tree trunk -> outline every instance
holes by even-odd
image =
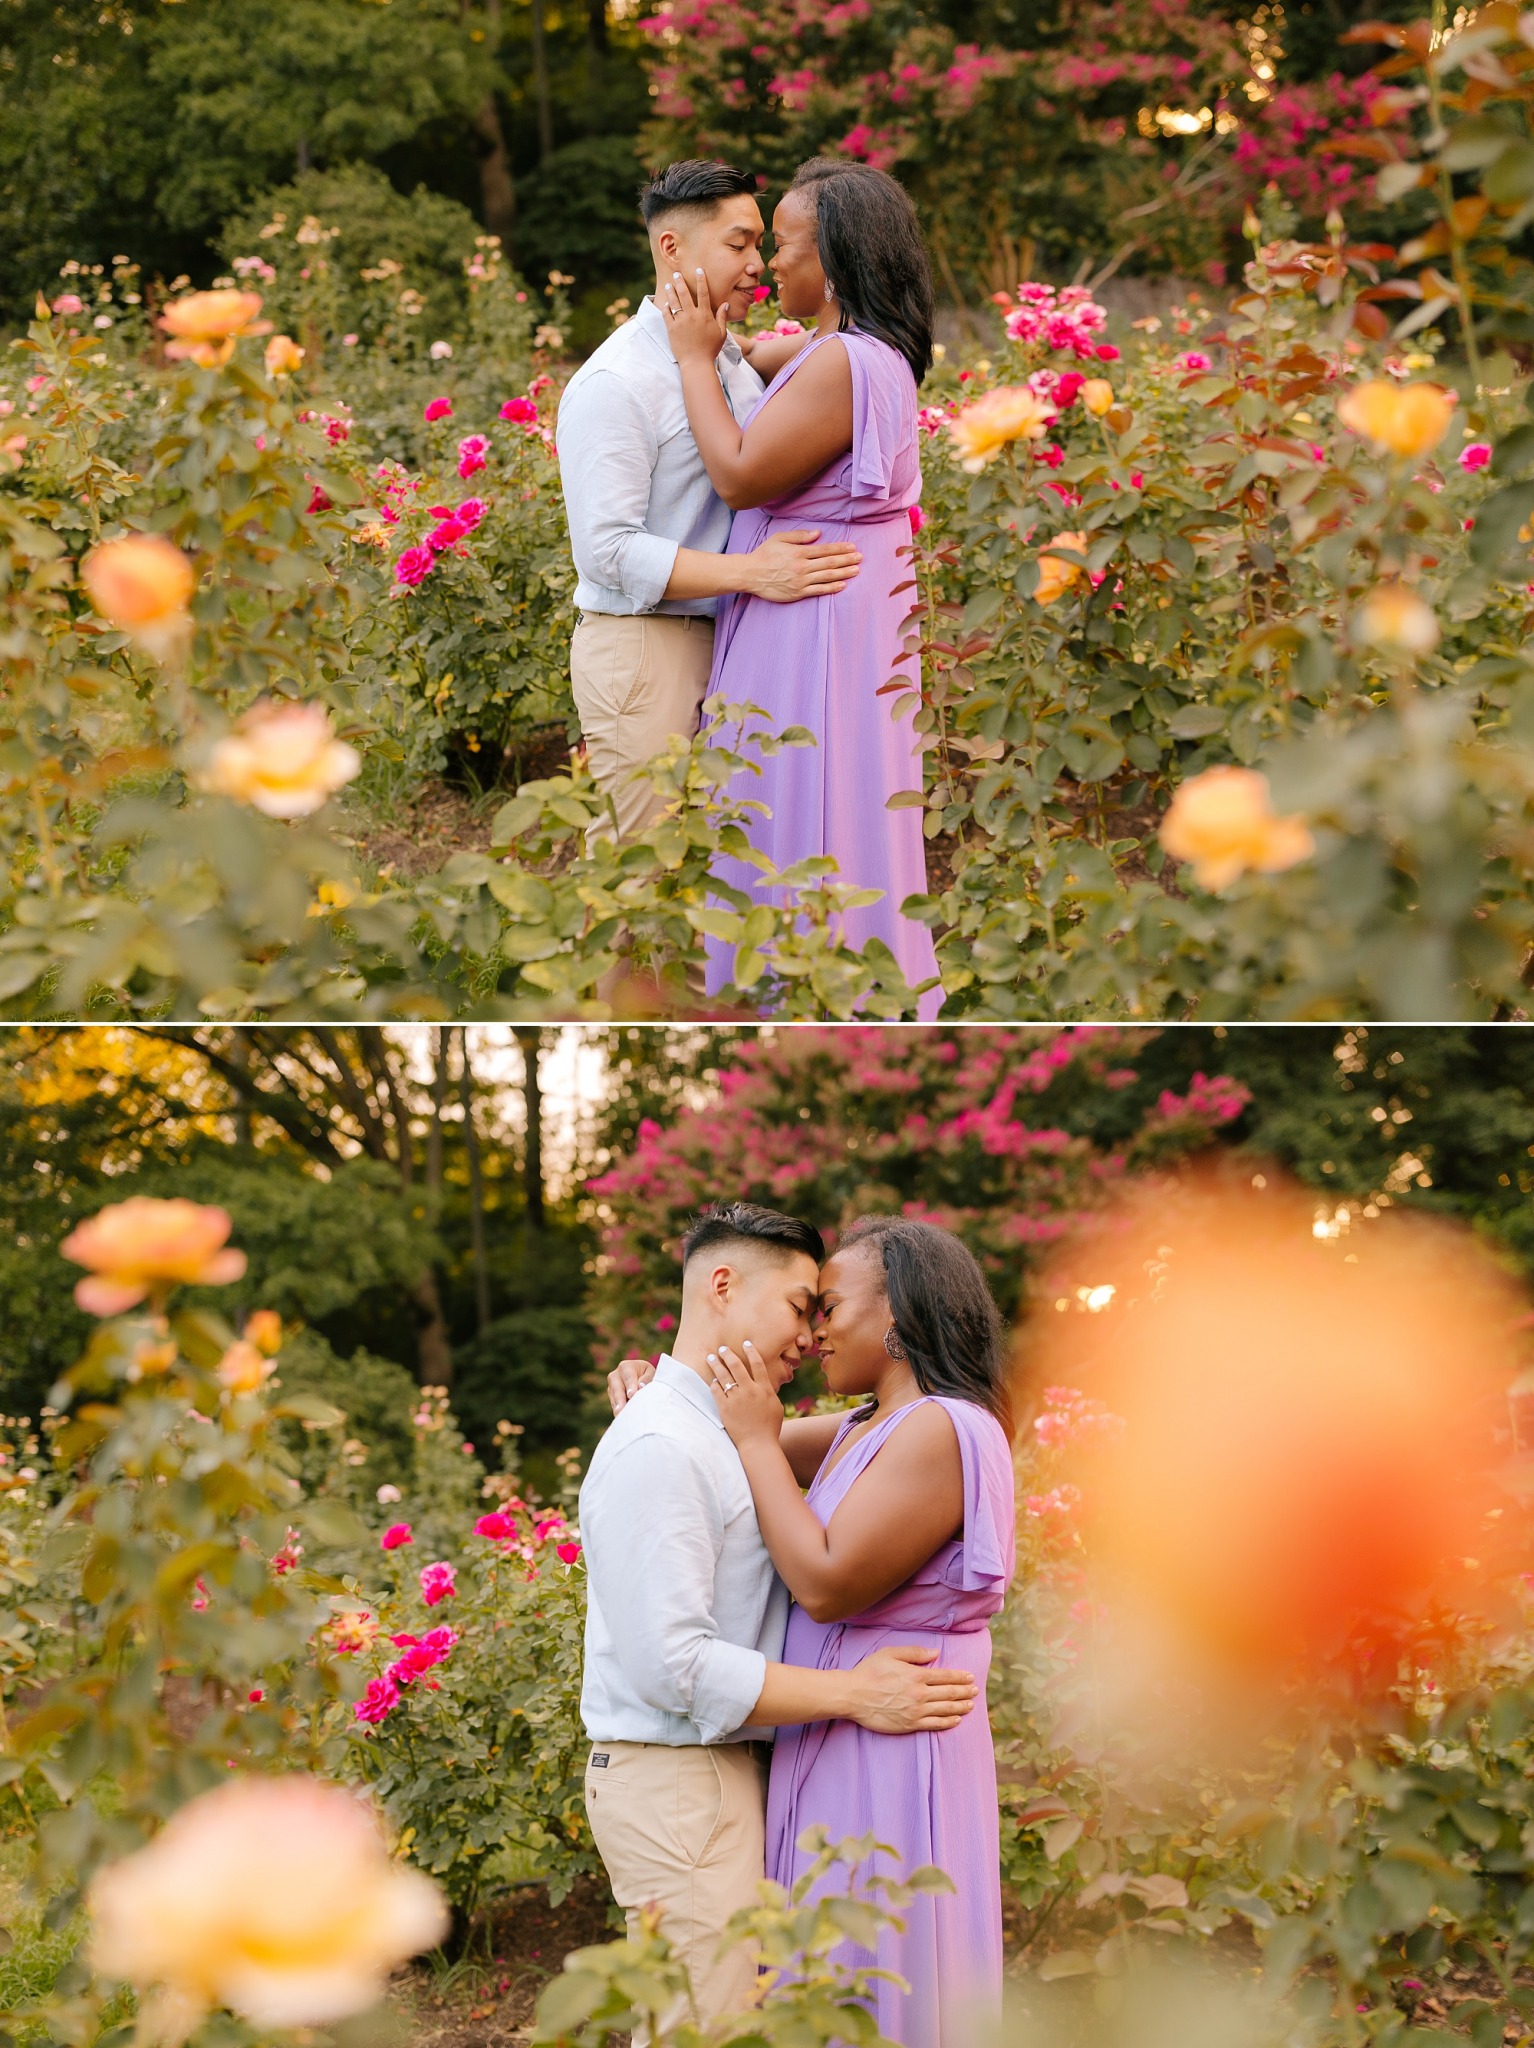
[[[489,1276],[486,1252],[481,1152],[474,1117],[473,1082],[466,1028],[459,1027],[459,1092],[464,1114],[464,1128],[470,1191],[471,1244],[475,1287],[477,1327],[482,1335],[490,1320]]]
[[[553,152],[552,106],[546,44],[544,0],[530,0],[530,26],[532,59],[540,164]]]
[[[425,1165],[425,1180],[434,1218],[441,1199],[443,1176],[443,1115],[449,1082],[448,1065],[449,1027],[438,1026],[434,1034],[431,1088],[432,1113],[427,1133]]]
[[[608,43],[607,20],[607,0],[587,0],[586,58],[587,62],[587,133],[600,133],[604,118],[604,108]]]
[[[475,112],[472,125],[484,147],[479,164],[482,210],[486,231],[500,238],[502,250],[509,261],[513,260],[516,223],[516,192],[511,170],[509,153],[495,95],[490,91]]]
[[[535,1026],[513,1027],[523,1058],[526,1132],[524,1152],[524,1230],[529,1278],[534,1273],[545,1222],[545,1205],[542,1169],[542,1128],[540,1059],[543,1042],[542,1030]]]
[[[421,1317],[417,1332],[418,1381],[423,1385],[439,1385],[450,1389],[453,1383],[453,1363],[446,1322],[434,1270],[428,1264],[412,1286],[411,1297]]]

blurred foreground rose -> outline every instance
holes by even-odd
[[[221,1285],[240,1279],[246,1270],[246,1254],[225,1244],[232,1226],[228,1211],[181,1198],[165,1199],[137,1196],[109,1207],[78,1225],[60,1244],[61,1255],[92,1270],[75,1286],[74,1299],[87,1314],[115,1316],[171,1285]]]
[[[236,1780],[183,1806],[147,1847],[100,1872],[89,1887],[90,1957],[95,1970],[152,1993],[140,2013],[140,2036],[168,2047],[185,2040],[208,2010],[224,2005],[262,2029],[324,2025],[377,2004],[387,1973],[446,1934],[449,1917],[437,1887],[424,1874],[391,1861],[371,1813],[349,1792],[310,1777]]]
[[[220,368],[231,359],[237,338],[269,332],[271,323],[255,320],[263,304],[260,294],[234,289],[199,292],[169,303],[159,318],[160,329],[174,338],[164,348],[168,358],[189,360],[204,368]]]
[[[1397,384],[1378,378],[1352,388],[1338,401],[1337,416],[1349,430],[1400,457],[1419,457],[1435,447],[1447,431],[1455,405],[1454,395],[1434,385],[1422,383]]]
[[[1007,386],[991,391],[969,405],[948,422],[949,432],[960,456],[961,467],[970,472],[979,472],[1014,440],[1040,440],[1058,411],[1026,386]]]
[[[1284,871],[1315,851],[1312,835],[1300,819],[1273,814],[1267,778],[1258,771],[1230,766],[1216,766],[1186,780],[1178,788],[1160,829],[1161,844],[1176,859],[1192,862],[1195,879],[1206,888],[1219,891],[1251,868],[1266,873]]]
[[[1093,417],[1103,417],[1114,405],[1114,395],[1111,383],[1107,379],[1094,378],[1083,381],[1080,392],[1081,403]]]
[[[360,771],[360,757],[351,746],[334,738],[326,710],[321,705],[264,700],[239,719],[234,733],[214,747],[204,785],[275,818],[291,819],[312,814]]]
[[[1383,1689],[1396,1679],[1395,1646],[1432,1615],[1481,1613],[1491,1533],[1500,1528],[1496,1430],[1521,1359],[1515,1327],[1527,1303],[1470,1234],[1419,1216],[1332,1217],[1310,1192],[1280,1181],[1276,1170],[1249,1180],[1228,1175],[1141,1188],[1071,1249],[1042,1292],[1022,1349],[1039,1381],[1074,1381],[1124,1420],[1123,1431],[1082,1436],[1066,1465],[1082,1496],[1078,1527],[1109,1607],[1146,1625],[1174,1669],[1271,1686],[1298,1675],[1347,1669],[1357,1684]],[[1075,1313],[1086,1281],[1097,1312]]]
[[[1387,651],[1416,656],[1428,654],[1439,644],[1440,630],[1434,611],[1413,591],[1397,582],[1379,585],[1366,596],[1357,613],[1356,624],[1359,637],[1364,643]]]
[[[173,543],[159,535],[140,533],[101,543],[86,556],[81,567],[81,579],[96,611],[118,629],[125,632],[157,658],[164,659],[178,651],[190,633],[188,608],[196,580],[192,562]]]

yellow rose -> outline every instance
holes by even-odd
[[[188,608],[196,578],[192,563],[172,542],[156,534],[134,534],[98,545],[83,560],[80,577],[97,612],[161,660],[177,652],[190,634]]]
[[[326,2025],[376,2005],[391,1969],[444,1937],[450,1920],[438,1888],[426,1875],[391,1859],[371,1813],[350,1791],[310,1776],[244,1778],[216,1788],[183,1806],[145,1848],[98,1871],[88,1890],[89,1955],[96,1971],[141,1988],[140,2025],[149,2040],[183,2042],[209,2010],[225,2006],[262,2030]]]
[[[1082,565],[1047,552],[1039,556],[1039,582],[1034,594],[1037,602],[1044,606],[1050,604],[1085,573]],[[1086,554],[1089,536],[1084,532],[1065,532],[1054,537],[1055,545],[1069,548],[1078,553]]]
[[[1057,411],[1026,386],[1004,386],[987,393],[962,410],[949,423],[949,432],[960,455],[962,468],[971,473],[979,472],[1012,441],[1042,439]]]
[[[59,1247],[63,1256],[90,1269],[90,1276],[76,1284],[75,1302],[88,1313],[103,1316],[118,1315],[144,1299],[152,1289],[174,1284],[223,1285],[241,1278],[247,1266],[244,1252],[225,1247],[232,1225],[227,1211],[181,1198],[165,1199],[137,1196],[105,1208],[76,1227]]]
[[[1087,379],[1081,387],[1079,395],[1081,402],[1087,411],[1095,417],[1101,417],[1109,411],[1114,403],[1114,394],[1110,381],[1102,378]]]
[[[160,329],[175,338],[166,345],[165,354],[172,359],[186,359],[206,368],[221,367],[232,355],[237,337],[269,332],[271,323],[255,321],[263,303],[260,294],[237,289],[198,292],[168,304],[159,318]]]
[[[1389,651],[1425,656],[1436,647],[1440,638],[1439,624],[1433,611],[1415,592],[1397,583],[1386,583],[1371,591],[1360,606],[1355,622],[1358,637],[1364,644]]]
[[[360,758],[353,748],[333,737],[328,714],[322,705],[263,700],[240,719],[233,733],[214,747],[203,785],[277,818],[290,819],[312,814],[360,771]]]
[[[266,345],[264,353],[264,365],[268,375],[277,376],[290,374],[298,370],[304,359],[306,351],[287,335],[273,335]]]
[[[1279,872],[1308,857],[1315,850],[1313,838],[1301,819],[1273,815],[1267,777],[1255,770],[1218,765],[1181,784],[1160,827],[1161,844],[1174,859],[1192,862],[1195,879],[1206,888],[1219,891],[1251,868],[1266,873]]]
[[[1433,384],[1418,383],[1397,384],[1377,378],[1349,389],[1338,403],[1338,417],[1349,430],[1400,457],[1419,457],[1434,448],[1446,433],[1455,407],[1454,395]]]

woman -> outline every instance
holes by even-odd
[[[793,1597],[783,1661],[821,1668],[848,1668],[888,1641],[930,1643],[944,1665],[971,1670],[983,1691],[990,1660],[989,1617],[1000,1610],[1015,1562],[1011,1423],[1000,1320],[976,1261],[953,1235],[908,1219],[871,1219],[849,1230],[821,1273],[820,1364],[833,1391],[868,1398],[850,1415],[785,1420],[775,1382],[752,1347],[710,1358],[719,1412],[742,1457],[766,1547]],[[988,1721],[977,1711],[944,1733],[881,1737],[846,1721],[780,1729],[774,1748],[767,1808],[767,1875],[791,1887],[810,1859],[795,1845],[802,1830],[818,1822],[835,1838],[869,1832],[898,1850],[898,1862],[873,1861],[892,1875],[932,1862],[955,1882],[953,1894],[919,1895],[904,1914],[904,1932],[884,1931],[876,1954],[852,1953],[908,1983],[878,1982],[874,2011],[881,2033],[912,2048],[970,2048],[1000,2004],[1002,1937],[995,1761]]]
[[[825,539],[853,540],[864,554],[860,575],[837,597],[771,605],[751,596],[722,601],[708,693],[763,706],[776,730],[798,723],[815,734],[816,746],[773,753],[729,786],[732,795],[763,800],[772,815],[751,826],[752,842],[781,869],[806,858],[833,856],[843,881],[884,891],[879,902],[846,913],[844,935],[854,947],[883,939],[912,985],[936,978],[936,961],[929,929],[899,914],[904,897],[927,892],[921,810],[886,808],[893,794],[922,786],[920,747],[908,718],[896,723],[892,705],[920,684],[917,655],[903,651],[910,599],[910,512],[920,495],[916,389],[930,365],[934,295],[915,210],[895,180],[866,166],[818,158],[802,166],[772,218],[776,250],[771,262],[782,312],[815,328],[740,427],[730,411],[714,366],[726,330],[698,278],[672,280],[663,301],[693,433],[716,491],[737,512],[728,549],[748,551],[773,531],[813,524]],[[731,860],[719,872],[743,890],[760,887],[759,869]],[[711,944],[711,987],[730,979],[731,947]],[[942,991],[934,985],[920,1002],[924,1020],[937,1014]],[[766,343],[752,361],[768,366]]]

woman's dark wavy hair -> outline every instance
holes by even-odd
[[[922,1392],[975,1402],[994,1416],[1011,1439],[1015,1428],[1002,1320],[977,1261],[957,1236],[932,1225],[906,1218],[874,1217],[857,1221],[838,1239],[837,1252],[863,1245],[880,1256],[891,1319]]]
[[[881,339],[904,355],[918,387],[931,367],[935,310],[930,266],[916,211],[904,189],[889,174],[849,160],[817,157],[799,166],[790,189],[811,194],[816,208],[818,249],[822,268],[838,299],[843,330],[852,325]]]

